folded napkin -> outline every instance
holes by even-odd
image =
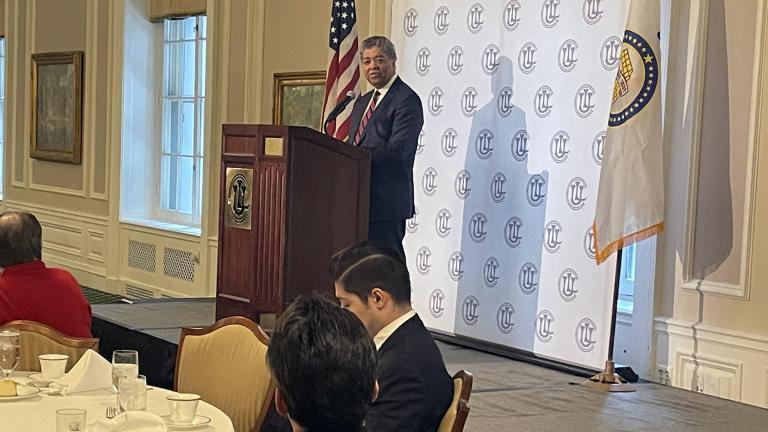
[[[53,382],[62,388],[61,393],[65,395],[74,393],[85,392],[100,389],[110,389],[113,387],[112,383],[111,372],[112,368],[111,363],[106,360],[93,350],[89,349],[84,354],[68,373]]]
[[[152,413],[140,411],[127,411],[111,419],[99,419],[89,424],[87,431],[93,432],[166,432],[167,428],[161,417]]]

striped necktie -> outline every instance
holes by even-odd
[[[361,120],[361,122],[355,136],[354,145],[359,145],[361,139],[366,126],[373,112],[377,105],[378,99],[380,95],[379,90],[374,90],[373,97],[370,106]]]

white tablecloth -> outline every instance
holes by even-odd
[[[86,410],[87,424],[96,419],[105,418],[105,411],[107,406],[116,404],[116,395],[108,390],[100,390],[91,392],[81,393],[66,396],[38,394],[30,398],[12,401],[0,401],[0,432],[54,432],[56,428],[55,420],[56,416],[56,410],[64,408],[78,408]],[[214,406],[202,401],[198,406],[197,414],[211,418],[211,423],[193,430],[204,432],[234,432],[232,423],[228,416]],[[152,387],[147,393],[147,411],[162,416],[169,414],[166,398],[173,391]],[[16,380],[22,382],[29,373],[18,372],[11,376]]]

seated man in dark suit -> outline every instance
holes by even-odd
[[[435,431],[452,400],[453,385],[438,348],[410,303],[411,287],[407,267],[400,259],[398,253],[388,248],[365,242],[338,252],[331,260],[330,271],[335,281],[335,291],[342,308],[352,311],[363,323],[376,344],[379,364],[377,371],[379,394],[366,420],[367,430],[379,432],[426,432]]]
[[[0,214],[0,325],[15,320],[33,320],[49,326],[68,336],[77,337],[91,337],[91,307],[85,298],[77,281],[68,271],[56,268],[49,268],[41,261],[42,247],[42,228],[35,216],[25,212],[8,211]]]
[[[362,425],[376,391],[375,375],[376,367],[376,356],[374,346],[364,328],[355,316],[329,300],[314,296],[297,298],[281,315],[272,334],[267,354],[267,360],[276,382],[275,407],[280,414],[288,417],[294,431],[360,432],[365,430]]]

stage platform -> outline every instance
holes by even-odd
[[[545,432],[645,431],[718,432],[725,431],[764,432],[768,430],[768,410],[680,389],[647,382],[637,383],[635,393],[605,393],[589,389],[578,384],[583,381],[581,377],[446,343],[438,342],[451,375],[462,368],[474,373],[474,386],[470,401],[471,409],[465,432],[509,431],[524,432],[532,431]],[[215,321],[214,299],[158,299],[136,301],[132,303],[92,304],[94,336],[100,337],[100,353],[109,359],[113,349],[136,349],[140,351],[140,370],[147,375],[150,384],[172,389],[176,353],[181,327],[207,326]]]

